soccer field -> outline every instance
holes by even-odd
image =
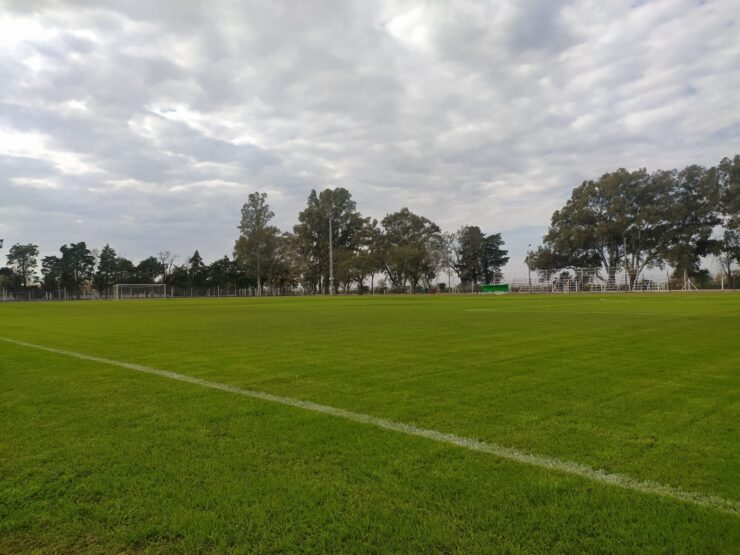
[[[0,552],[59,551],[412,552],[740,552],[740,294],[585,296],[390,296],[36,303],[0,304]]]

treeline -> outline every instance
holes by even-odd
[[[687,278],[702,282],[709,280],[709,271],[701,266],[702,259],[710,255],[717,258],[727,282],[733,287],[739,284],[737,268],[740,263],[740,154],[731,159],[726,157],[715,167],[692,165],[680,170],[660,170],[650,173],[645,169],[630,172],[624,169],[605,174],[598,179],[585,181],[575,189],[565,206],[553,214],[550,226],[541,246],[528,254],[527,263],[531,269],[546,272],[578,268],[602,268],[613,283],[617,270],[624,269],[633,284],[644,268],[669,266],[677,279]]]
[[[385,216],[380,222],[362,215],[348,191],[344,187],[310,192],[306,207],[298,214],[298,222],[291,231],[282,231],[271,223],[274,217],[265,193],[251,193],[242,208],[232,257],[226,256],[207,265],[197,251],[178,264],[178,257],[166,250],[135,263],[117,254],[109,244],[99,251],[91,250],[85,242],[62,245],[59,255],[46,256],[39,260],[39,250],[35,244],[15,244],[9,250],[7,256],[9,267],[0,269],[0,284],[6,288],[40,287],[48,291],[64,289],[73,297],[92,287],[103,295],[116,283],[164,283],[172,287],[191,288],[237,288],[254,287],[259,295],[265,289],[275,291],[301,286],[306,293],[356,290],[360,292],[374,289],[374,278],[381,274],[384,288],[397,291],[449,286],[453,272],[464,286],[496,281],[509,258],[500,233],[486,234],[477,226],[464,226],[455,232],[443,232],[436,223],[405,208]],[[438,275],[447,273],[447,283],[437,283]]]

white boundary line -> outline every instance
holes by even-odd
[[[545,469],[577,476],[589,480],[637,492],[670,498],[740,517],[740,502],[702,493],[686,491],[680,488],[637,479],[623,474],[612,473],[575,462],[567,461],[456,435],[423,428],[374,416],[316,403],[254,390],[244,389],[235,386],[159,369],[30,343],[8,338],[0,337],[3,342],[98,363],[110,365],[261,400],[337,417],[387,430],[489,454],[504,459]]]

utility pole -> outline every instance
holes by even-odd
[[[532,294],[531,270],[531,244],[528,244],[527,259],[528,273],[528,277],[529,293]]]
[[[330,205],[329,222],[329,294],[334,296],[334,287],[333,264],[333,226],[332,222],[333,216],[333,199]]]

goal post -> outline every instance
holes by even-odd
[[[113,297],[115,300],[130,299],[154,299],[167,298],[167,288],[166,284],[115,284],[113,287]]]

